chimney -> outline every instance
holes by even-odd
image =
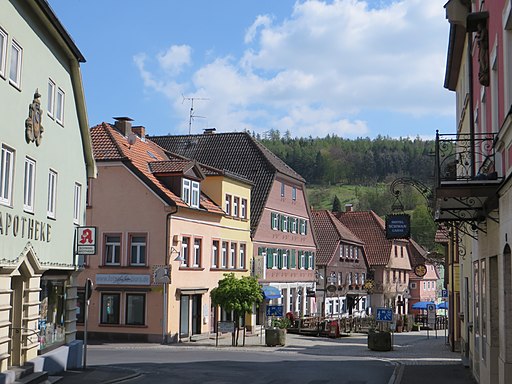
[[[214,134],[214,133],[216,130],[216,128],[205,128],[204,130],[204,134],[206,135],[210,135]]]
[[[120,131],[124,136],[128,137],[132,132],[132,123],[130,123],[134,120],[128,117],[112,117],[116,120],[115,122],[115,126],[119,132]]]
[[[132,132],[141,138],[142,141],[145,141],[145,127],[143,126],[133,126],[132,128]]]
[[[352,212],[353,210],[353,205],[351,204],[345,204],[345,211],[348,212]]]

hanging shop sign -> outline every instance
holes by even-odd
[[[78,227],[76,230],[76,234],[77,238],[76,239],[77,249],[76,253],[79,255],[92,255],[96,254],[96,227]]]
[[[386,228],[386,239],[410,239],[410,215],[406,214],[392,214],[386,216],[386,222],[385,220]]]

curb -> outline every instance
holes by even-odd
[[[137,372],[132,374],[119,378],[106,381],[101,384],[111,384],[118,383],[136,378],[141,376],[142,374]]]

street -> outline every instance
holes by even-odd
[[[219,347],[215,347],[215,340],[206,338],[197,341],[170,345],[148,344],[97,344],[88,346],[88,366],[93,368],[126,370],[132,373],[128,383],[241,383],[247,384],[290,383],[386,384],[429,383],[471,384],[469,370],[461,365],[459,354],[451,352],[442,333],[437,336],[432,332],[423,331],[395,334],[393,352],[374,352],[367,348],[366,335],[360,334],[334,339],[288,334],[285,347],[267,347],[261,344],[261,338],[254,336],[247,338],[245,347],[231,347],[229,338],[220,339]],[[80,384],[80,374],[73,377],[65,377],[63,383]]]

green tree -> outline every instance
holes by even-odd
[[[219,280],[218,286],[211,291],[210,296],[213,304],[220,307],[226,311],[233,312],[236,328],[236,336],[233,334],[233,345],[238,345],[239,329],[241,316],[245,316],[246,313],[252,313],[254,306],[263,300],[261,288],[256,278],[251,276],[244,276],[239,279],[235,277],[234,273],[226,273],[223,279]]]
[[[341,210],[341,203],[337,195],[334,196],[334,197],[332,209],[332,212],[340,212]]]

